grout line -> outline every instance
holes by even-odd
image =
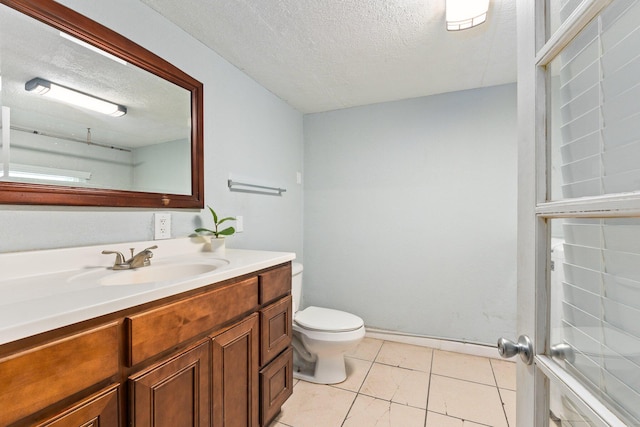
[[[454,377],[446,375],[435,373],[431,374],[437,376],[444,378],[452,379],[454,380],[466,382],[483,386],[487,387],[498,388],[497,386],[480,382],[466,379],[457,377]]]
[[[509,424],[509,420],[506,413],[505,405],[504,401],[502,397],[502,394],[499,387],[498,386],[497,378],[495,372],[493,364],[489,360],[492,373],[500,401],[507,426],[510,427]]]
[[[361,394],[360,391],[370,372],[373,366],[376,362],[375,361],[377,358],[384,344],[384,340],[373,358],[365,376],[364,377],[362,382],[358,388],[357,392],[356,390],[356,395],[349,408],[342,423],[341,422],[341,427],[345,425],[344,424],[348,418],[351,411],[359,395]],[[363,359],[359,359],[357,360],[361,360]]]
[[[375,363],[386,366],[398,368],[415,372],[427,373],[424,371],[402,367],[379,362],[376,361],[382,350],[382,348],[387,341],[395,342],[382,339],[382,343],[373,358],[373,360],[363,359],[350,356],[345,356],[355,360],[366,361],[370,364],[362,381],[356,391],[344,389],[333,385],[329,385],[332,387],[355,394],[355,395],[340,425],[342,427],[344,426],[355,403],[360,395],[387,402],[391,405],[393,401],[370,395],[362,392],[362,389]],[[488,387],[495,387],[498,392],[503,411],[503,415],[508,427],[511,427],[507,417],[505,405],[497,381],[497,377],[494,369],[494,365],[489,360],[495,385],[491,385],[479,382],[433,373],[433,369],[435,356],[435,349],[431,348],[431,361],[430,361],[426,406],[425,408],[420,408],[409,405],[404,405],[406,406],[424,411],[424,418],[423,425],[426,427],[429,413],[428,407],[431,393],[432,381],[434,375],[438,376],[485,386]],[[450,414],[442,414],[437,411],[431,411],[433,413],[460,420],[465,421],[464,419]],[[475,421],[472,422],[484,426],[491,427],[489,425]],[[276,421],[287,427],[294,427],[280,421]],[[480,356],[484,358],[491,359],[490,357]],[[509,389],[504,390],[514,391]]]
[[[468,419],[461,418],[457,416],[455,416],[448,414],[435,411],[427,411],[430,412],[435,413],[446,417],[460,420],[464,422],[467,421],[481,426],[492,427],[494,427],[492,425]]]
[[[431,389],[433,372],[433,365],[435,357],[435,352],[432,348],[431,355],[431,360],[429,374],[429,385],[427,391],[427,397],[425,413],[424,426],[426,427],[428,418],[428,414],[429,410],[428,411],[429,403],[429,398],[431,393]]]

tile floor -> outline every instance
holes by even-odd
[[[473,427],[478,426],[515,427],[515,363],[449,352],[424,347],[366,338],[346,358],[348,377],[344,383],[328,386],[294,380],[294,392],[270,427],[445,427]]]

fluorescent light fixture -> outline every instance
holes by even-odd
[[[40,78],[35,78],[25,83],[25,90],[63,102],[86,108],[90,110],[117,117],[124,116],[127,112],[126,107],[106,101],[84,93],[62,86]]]
[[[61,182],[74,183],[87,183],[91,178],[91,172],[46,167],[11,163],[9,167],[9,178],[28,180]],[[0,179],[5,174],[0,169]]]
[[[92,51],[104,56],[112,60],[127,66],[127,62],[122,59],[103,50],[97,47],[85,42],[70,35],[61,31],[59,34],[60,36],[77,44]]]
[[[446,0],[446,18],[447,30],[452,31],[462,30],[471,28],[485,22],[489,5],[489,0]]]

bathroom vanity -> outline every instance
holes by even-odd
[[[7,272],[0,284],[0,425],[99,426],[249,426],[268,425],[292,392],[291,305],[291,253],[236,250],[227,249],[224,254],[202,252],[201,245],[191,239],[176,239],[171,242],[138,242],[130,246],[144,247],[158,243],[151,266],[135,270],[150,269],[146,276],[130,276],[134,284],[125,284],[126,279],[113,280],[119,272],[111,270],[112,257],[98,255],[103,249],[122,250],[127,244],[23,253],[0,254],[0,269]],[[185,277],[159,278],[171,271],[191,271],[193,265],[201,266]],[[215,266],[209,272],[204,266]]]

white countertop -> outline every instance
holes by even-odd
[[[0,345],[36,334],[191,290],[290,261],[296,258],[294,253],[232,249],[228,249],[223,253],[206,252],[201,238],[184,238],[167,240],[113,244],[87,247],[0,254]],[[192,263],[216,265],[213,271],[185,278],[127,285],[103,286],[95,279],[107,274],[114,275],[131,271],[111,271],[115,255],[102,255],[103,250],[121,251],[128,258],[130,247],[135,247],[137,252],[153,245],[158,245],[151,260],[152,266]]]

